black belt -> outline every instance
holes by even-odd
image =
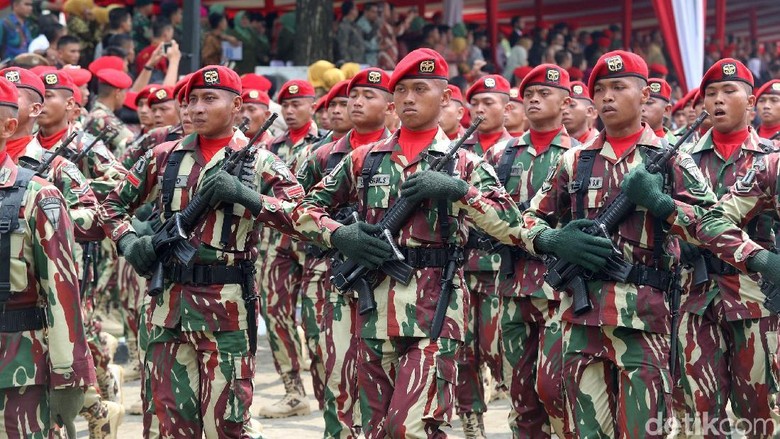
[[[201,285],[234,284],[241,284],[244,279],[244,269],[240,266],[210,265],[193,265],[191,268],[181,264],[174,264],[169,267],[167,277],[171,281],[175,283]]]
[[[420,248],[400,247],[401,252],[405,258],[404,262],[409,265],[415,268],[436,267],[443,268],[447,263],[450,257],[451,253],[463,250],[459,248]]]
[[[318,258],[322,258],[328,255],[330,249],[325,249],[314,244],[305,244],[304,249],[304,253],[309,257]]]
[[[45,309],[38,307],[29,307],[31,308],[11,309],[6,309],[0,312],[0,333],[10,333],[44,329],[46,325],[46,320]]]
[[[466,243],[464,247],[466,249],[480,249],[480,250],[484,249],[485,245],[484,246],[483,236],[475,233],[470,232]]]
[[[711,253],[707,252],[704,252],[703,255],[707,269],[707,272],[711,274],[724,275],[735,275],[739,274],[739,270],[718,258]]]
[[[673,273],[669,271],[655,268],[640,264],[634,264],[625,282],[641,286],[646,285],[663,291],[667,291],[673,276]],[[593,280],[612,281],[616,280],[607,276],[600,272],[593,276]]]

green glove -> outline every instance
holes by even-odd
[[[157,258],[152,241],[152,236],[143,236],[139,238],[135,233],[129,233],[121,238],[117,245],[120,252],[139,274],[145,274],[150,272]]]
[[[659,173],[652,174],[643,166],[637,166],[625,176],[622,182],[621,189],[628,197],[631,201],[638,205],[646,207],[656,218],[667,218],[676,209],[673,199],[667,194],[663,193],[663,175]]]
[[[443,173],[430,170],[418,172],[410,176],[401,186],[401,195],[413,203],[418,203],[426,199],[437,200],[442,199],[446,199],[450,201],[455,201],[461,198],[467,193],[469,186],[467,182]]]
[[[693,244],[686,242],[680,240],[679,242],[681,255],[680,260],[684,264],[693,264],[697,260],[698,260],[702,253],[700,248]]]
[[[614,252],[611,241],[606,238],[587,234],[582,230],[594,224],[592,220],[580,219],[569,223],[561,229],[548,229],[541,233],[534,241],[535,246],[540,252],[554,255],[566,261],[580,266],[592,272],[599,272],[606,264],[608,259]]]
[[[747,268],[752,271],[760,273],[763,279],[770,282],[776,286],[780,286],[780,255],[774,253],[767,250],[761,250],[747,260]]]
[[[247,208],[254,216],[258,215],[262,209],[261,195],[243,184],[238,177],[234,176],[223,170],[219,171],[207,177],[202,181],[200,193],[206,198],[211,206],[214,206],[220,202],[231,204],[240,204]]]
[[[381,230],[379,226],[362,222],[352,224],[339,227],[331,236],[331,244],[341,252],[346,258],[353,258],[359,261],[368,268],[376,268],[392,257],[392,249],[389,243],[374,236],[379,234]]]
[[[137,217],[133,217],[131,221],[133,228],[138,236],[149,236],[154,235],[153,222],[151,221],[142,221]]]
[[[50,390],[49,396],[50,414],[52,420],[58,425],[62,426],[66,429],[69,438],[76,438],[76,432],[74,422],[84,403],[84,390],[80,388],[69,388],[65,389],[58,389]]]

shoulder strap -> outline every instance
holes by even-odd
[[[438,201],[437,210],[438,220],[440,228],[440,234],[442,242],[446,247],[450,236],[450,228],[449,213],[450,201],[446,199],[442,199]],[[456,159],[450,161],[446,168],[447,175],[453,176],[456,160],[457,162],[457,156]]]
[[[8,301],[11,292],[10,277],[11,243],[11,238],[10,233],[19,228],[19,215],[21,207],[28,184],[35,174],[33,171],[22,167],[18,167],[17,178],[13,186],[0,191],[0,285],[0,306],[2,306]]]
[[[697,167],[699,168],[702,157],[703,151],[698,151],[691,154],[690,155],[692,158]]]
[[[576,210],[574,213],[574,218],[581,219],[585,217],[584,210],[584,199],[587,192],[595,160],[595,157],[598,152],[597,150],[582,150],[578,159],[576,171],[576,178],[572,185],[572,191],[576,193]]]
[[[366,220],[368,205],[368,192],[371,180],[378,170],[383,158],[388,153],[384,151],[374,152],[373,148],[367,154],[361,173],[361,179],[363,195],[363,207],[361,217]]]
[[[179,169],[187,150],[175,150],[169,156],[166,165],[161,186],[163,209],[163,214],[166,219],[170,218],[171,212],[171,204]]]
[[[512,166],[519,149],[518,145],[521,138],[513,138],[508,142],[499,162],[497,169],[497,175],[502,186],[506,187],[508,181],[511,175]]]
[[[325,168],[323,172],[323,176],[329,174],[338,164],[342,160],[346,154],[345,152],[336,152],[330,154],[326,163]]]

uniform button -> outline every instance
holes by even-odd
[[[70,374],[72,373],[67,372],[63,374],[63,378],[66,380],[70,380],[72,375]]]
[[[683,222],[686,224],[690,223],[691,220],[689,216],[688,217],[687,215],[683,217]]]
[[[743,253],[741,250],[737,250],[735,253],[735,258],[737,261],[741,261],[743,257]]]

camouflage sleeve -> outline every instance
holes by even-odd
[[[148,147],[147,143],[149,138],[148,133],[134,142],[130,143],[119,157],[120,162],[125,169],[130,169],[142,155],[143,156]]]
[[[101,111],[94,116],[90,131],[96,135],[109,127],[118,130],[118,135],[109,138],[111,139],[109,146],[111,153],[118,157],[121,157],[129,144],[131,144],[135,136],[126,126],[113,116]]]
[[[259,155],[256,161],[256,175],[260,178],[256,189],[263,202],[263,209],[255,220],[282,232],[303,239],[293,227],[291,216],[292,211],[297,203],[304,195],[303,189],[286,165],[276,155],[264,149],[259,149],[255,152]]]
[[[305,161],[302,162],[297,170],[296,177],[304,190],[304,192],[308,192],[321,178],[321,171],[318,165],[318,153],[319,149],[318,149],[309,154]]]
[[[102,142],[98,142],[86,155],[82,162],[86,164],[86,168],[82,167],[83,172],[90,180],[90,185],[98,200],[101,201],[125,179],[127,171],[116,159],[115,157]]]
[[[98,202],[86,178],[72,162],[62,159],[57,166],[52,169],[54,183],[61,191],[74,226],[74,233],[76,241],[82,242],[89,241],[98,241],[105,237],[105,233],[97,220]]]
[[[690,155],[681,152],[677,154],[671,164],[668,176],[671,181],[671,195],[675,202],[675,210],[666,220],[671,226],[670,231],[691,243],[698,244],[696,237],[696,227],[697,219],[703,215],[706,209],[716,203],[717,198],[703,174]]]
[[[550,168],[541,188],[530,201],[529,207],[523,214],[523,222],[520,233],[523,247],[532,254],[538,254],[533,242],[540,233],[553,227],[559,223],[560,218],[567,217],[571,210],[571,203],[568,190],[568,185],[571,174],[571,167],[575,160],[575,150],[568,150],[559,157],[556,165]]]
[[[33,262],[35,266],[35,274],[41,290],[46,296],[48,329],[47,333],[50,365],[50,387],[55,388],[82,387],[95,382],[94,366],[86,340],[82,318],[77,273],[73,257],[74,242],[71,222],[61,194],[53,187],[44,187],[35,196],[29,216],[32,235]]]

